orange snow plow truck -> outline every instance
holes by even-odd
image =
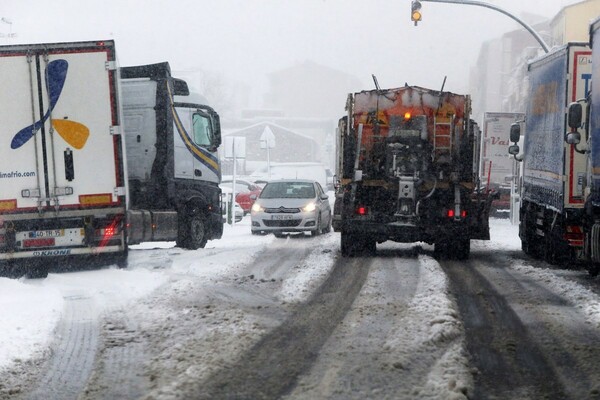
[[[375,254],[377,244],[389,240],[399,242],[424,242],[434,245],[434,255],[443,258],[468,259],[471,239],[489,240],[489,210],[494,194],[481,188],[478,172],[481,132],[476,123],[469,118],[470,108],[470,97],[411,86],[394,89],[365,91],[349,95],[346,105],[347,115],[340,120],[338,130],[337,163],[338,186],[336,192],[333,227],[335,231],[341,232],[341,251],[343,256]]]

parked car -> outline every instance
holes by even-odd
[[[309,180],[277,180],[268,182],[252,207],[251,216],[251,232],[255,234],[272,232],[278,237],[290,232],[309,232],[314,236],[331,231],[332,213],[328,197],[322,187],[317,181]]]
[[[223,218],[223,222],[226,223],[227,221],[227,211],[229,203],[232,198],[232,190],[226,187],[221,186],[221,210]],[[240,222],[243,218],[245,214],[241,206],[236,201],[234,204],[234,208],[235,222]]]
[[[242,179],[236,179],[236,202],[240,205],[244,212],[245,215],[249,213],[254,202],[261,192],[262,187],[250,181]],[[233,188],[233,179],[225,179],[221,181],[220,186],[228,188],[232,190]]]

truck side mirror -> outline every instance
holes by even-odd
[[[520,150],[520,149],[518,145],[510,145],[508,149],[509,154],[515,156],[519,154]]]
[[[213,146],[218,147],[221,145],[222,141],[221,131],[220,118],[218,114],[216,112],[212,111],[210,114],[212,118],[214,125],[214,140]]]
[[[582,117],[582,104],[574,102],[569,105],[568,112],[568,126],[573,130],[577,129],[577,128],[581,127]]]
[[[512,123],[510,129],[510,141],[515,143],[519,142],[520,138],[520,124],[518,123]]]

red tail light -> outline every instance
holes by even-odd
[[[360,206],[356,208],[356,214],[361,215],[365,215],[369,212],[368,211],[367,207],[363,206]]]
[[[447,209],[447,217],[449,218],[453,218],[455,215],[455,213],[453,209],[449,209],[448,211]]]

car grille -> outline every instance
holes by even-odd
[[[301,221],[302,220],[263,220],[264,225],[268,227],[296,227],[300,225]]]
[[[278,208],[265,208],[264,212],[269,213],[299,213],[301,210],[298,208],[287,208],[282,207]]]

